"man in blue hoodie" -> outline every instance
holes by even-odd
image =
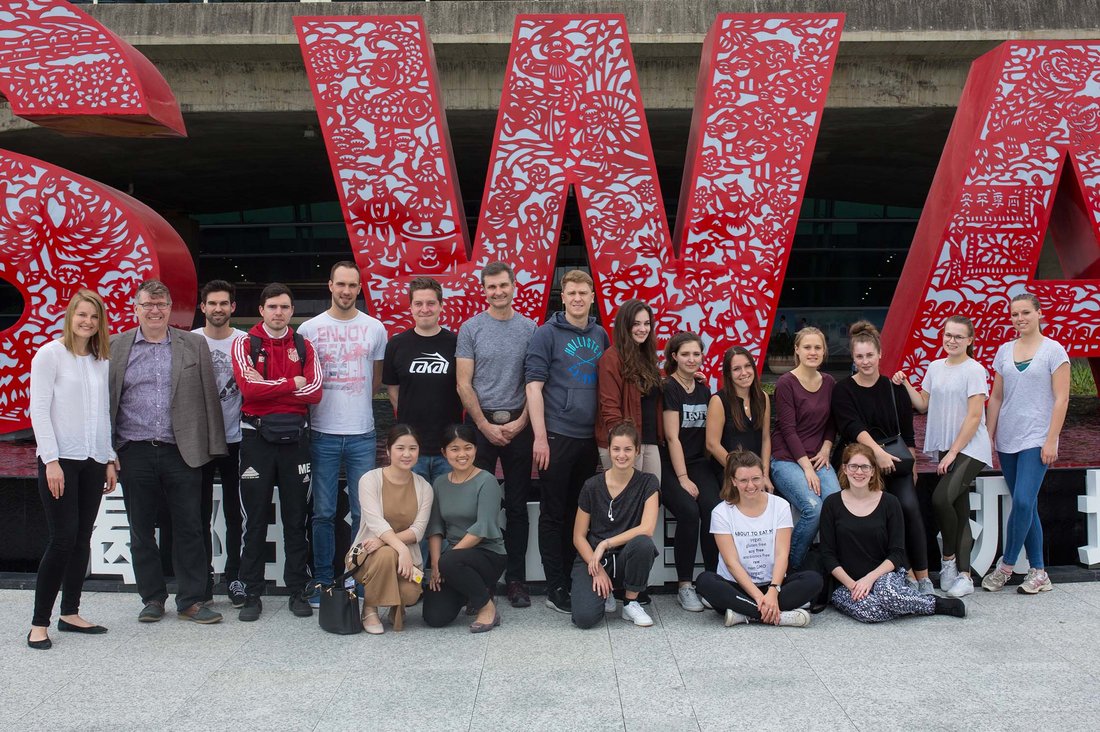
[[[572,270],[562,278],[562,298],[565,310],[557,313],[535,331],[528,345],[525,362],[526,391],[529,416],[534,435],[533,460],[540,473],[541,495],[538,534],[540,552],[547,585],[547,607],[563,613],[571,613],[569,579],[576,552],[571,538],[580,490],[584,482],[596,473],[599,460],[594,431],[598,408],[597,361],[610,344],[607,334],[589,313],[594,300],[594,280],[584,271]]]

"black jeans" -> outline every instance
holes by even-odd
[[[206,581],[206,564],[202,538],[201,497],[201,468],[191,468],[183,459],[175,445],[162,443],[129,442],[119,450],[123,495],[130,526],[130,547],[138,591],[144,603],[165,603],[168,594],[155,533],[159,508],[163,504],[170,519],[172,534],[172,564],[177,584],[176,603],[180,611],[204,600]]]
[[[507,559],[505,577],[507,581],[526,581],[526,555],[528,544],[529,520],[527,510],[527,500],[531,484],[532,466],[533,432],[529,424],[507,445],[502,447],[492,444],[481,431],[477,431],[477,455],[475,461],[476,466],[495,475],[495,468],[499,458],[505,482],[503,492],[506,523],[504,537]]]
[[[309,581],[307,531],[311,461],[308,435],[304,436],[298,443],[279,445],[266,442],[256,430],[246,429],[243,434],[240,450],[240,496],[245,525],[239,575],[249,597],[256,598],[263,594],[265,587],[265,567],[267,560],[267,536],[275,485],[279,486],[280,512],[283,525],[284,583],[291,592],[302,592]]]
[[[571,568],[576,556],[572,535],[579,494],[585,481],[596,473],[599,463],[599,455],[594,437],[574,438],[549,432],[550,459],[548,468],[539,471],[541,491],[538,537],[539,549],[548,591],[554,588],[569,588],[566,568]]]
[[[240,442],[227,444],[229,456],[213,459],[202,468],[202,515],[204,519],[204,539],[208,568],[207,590],[212,592],[213,584],[212,547],[213,489],[215,472],[219,474],[222,487],[222,512],[225,523],[223,550],[226,557],[224,572],[226,584],[238,579],[240,566],[242,527],[241,501],[239,492],[240,470],[239,462]]]
[[[719,553],[710,530],[710,519],[712,511],[719,502],[719,483],[710,458],[688,462],[687,467],[688,476],[695,484],[699,491],[698,498],[693,498],[682,488],[666,451],[662,451],[661,501],[676,519],[674,543],[674,555],[678,581],[685,582],[693,579],[697,545],[701,548],[705,571],[714,571],[717,565]]]
[[[919,502],[915,486],[913,472],[895,473],[883,476],[887,492],[895,496],[900,502],[903,514],[905,527],[905,542],[909,568],[918,571],[927,571],[929,566],[928,553],[928,544]]]
[[[633,592],[642,592],[647,588],[649,576],[658,552],[651,537],[643,535],[635,537],[616,552],[605,555],[603,565],[614,586]],[[573,566],[571,601],[573,623],[582,629],[591,628],[604,617],[604,598],[600,598],[592,589],[592,578],[588,571],[587,564],[578,556]]]
[[[38,567],[32,626],[49,627],[53,606],[60,590],[62,597],[60,615],[73,615],[79,612],[82,588],[89,561],[91,535],[102,497],[107,466],[90,459],[81,460],[59,459],[64,478],[64,489],[61,496],[55,499],[49,491],[44,464],[38,460],[38,488],[43,505],[49,534],[45,552]]]
[[[482,608],[493,596],[497,581],[504,571],[507,559],[505,555],[480,546],[464,549],[453,549],[442,554],[438,563],[443,581],[438,591],[432,591],[425,582],[423,617],[426,624],[432,627],[442,627],[452,622],[466,605],[477,609]]]
[[[748,617],[759,620],[761,616],[754,600],[735,582],[725,579],[716,573],[707,571],[700,574],[696,581],[696,588],[699,595],[707,600],[719,614],[724,614],[728,608]],[[781,611],[793,610],[801,607],[817,596],[823,586],[823,577],[813,570],[801,570],[786,574],[779,593],[778,603]],[[761,591],[766,592],[768,584],[756,585]]]

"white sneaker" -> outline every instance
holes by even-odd
[[[934,586],[930,578],[925,577],[917,581],[917,592],[922,595],[934,595]]]
[[[959,574],[955,581],[947,591],[947,595],[951,597],[960,598],[974,593],[974,585],[970,576]]]
[[[622,612],[622,616],[623,620],[631,622],[640,627],[649,627],[655,624],[653,620],[637,602],[636,599],[625,603]]]
[[[704,597],[700,596],[700,600],[705,609],[713,609],[713,605]]]
[[[678,594],[678,602],[685,611],[694,612],[702,612],[705,608],[696,591],[691,585],[679,587]]]
[[[608,597],[605,599],[604,608],[604,613],[614,613],[617,608],[617,604],[616,599],[613,593],[609,593]]]
[[[802,609],[797,609],[788,611],[781,611],[779,625],[793,627],[805,627],[809,625],[811,621],[811,617],[810,613]]]
[[[731,609],[727,609],[725,615],[725,626],[728,627],[739,624],[748,624],[750,619],[746,616],[736,612]]]
[[[940,589],[945,592],[949,591],[959,576],[955,559],[943,560],[939,578]]]

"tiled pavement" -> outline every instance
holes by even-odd
[[[215,607],[228,615],[224,624],[202,627],[177,620],[171,611],[159,624],[137,624],[138,600],[134,594],[94,593],[84,599],[85,616],[112,629],[102,637],[52,633],[55,644],[50,652],[32,651],[24,643],[33,599],[30,591],[0,590],[0,621],[5,649],[0,656],[0,729],[225,729],[240,732],[263,729],[476,730],[671,730],[722,729],[995,730],[1013,729],[1094,730],[1100,728],[1100,583],[1062,584],[1041,597],[980,593],[968,598],[969,618],[918,618],[866,627],[829,609],[804,630],[741,625],[726,630],[715,613],[683,613],[671,595],[656,596],[651,611],[657,622],[654,628],[638,629],[614,616],[590,632],[574,629],[566,618],[537,604],[529,610],[503,609],[503,627],[482,635],[469,635],[461,621],[446,629],[427,629],[413,607],[405,632],[341,637],[321,632],[314,621],[295,618],[286,609],[286,598],[270,598],[260,622],[245,624],[221,601]]]

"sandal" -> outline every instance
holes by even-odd
[[[373,635],[380,635],[384,633],[384,627],[378,614],[375,610],[363,613],[362,622],[364,631]],[[375,622],[368,622],[372,617]]]

